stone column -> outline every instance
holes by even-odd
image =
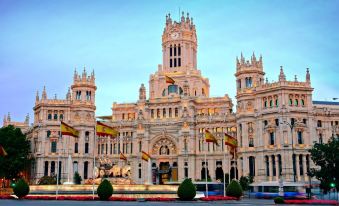
[[[297,182],[300,181],[300,162],[299,155],[296,154],[296,159],[295,157],[296,163],[296,180]]]
[[[280,176],[279,173],[279,160],[278,155],[275,155],[275,162],[276,176],[276,181],[278,181]]]
[[[306,156],[304,153],[302,156],[302,157],[303,173],[304,171],[303,177],[304,175],[304,180],[305,182],[308,181],[307,169],[306,162]]]

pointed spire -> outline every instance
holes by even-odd
[[[252,59],[255,64],[256,60],[256,57],[254,52],[253,50]]]
[[[39,91],[37,89],[36,96],[36,102],[40,101],[39,100]]]
[[[7,117],[7,122],[11,122],[11,118],[10,113],[9,111]]]
[[[44,86],[42,94],[42,100],[46,100],[47,99],[47,95],[45,86]]]
[[[74,73],[74,78],[73,76],[74,82],[76,81],[78,76],[77,71],[75,66]]]
[[[295,75],[295,77],[294,81],[297,82],[298,80],[297,79],[297,75]]]
[[[29,114],[28,112],[25,118],[25,122],[24,120],[25,124],[27,124],[28,126],[29,122]]]
[[[311,82],[310,77],[309,67],[308,69],[307,67],[306,72],[306,82],[309,83]]]
[[[193,17],[191,17],[191,25],[195,24],[193,22]]]
[[[286,77],[283,70],[283,66],[280,66],[280,72],[279,77],[279,81],[286,81]]]
[[[66,100],[70,100],[71,98],[70,86],[69,88],[68,86],[68,91],[66,95]]]
[[[182,22],[184,22],[185,21],[184,12],[182,12],[181,21]]]
[[[54,97],[55,100],[57,100],[57,94],[55,94]]]
[[[3,120],[3,125],[6,125],[7,117],[5,114]]]

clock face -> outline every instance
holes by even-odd
[[[179,33],[175,32],[171,34],[171,38],[173,39],[177,39],[179,37]]]

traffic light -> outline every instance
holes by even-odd
[[[333,188],[337,185],[333,182],[331,182],[330,185],[331,188]]]

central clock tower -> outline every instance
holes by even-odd
[[[162,37],[163,66],[163,70],[171,72],[182,71],[188,70],[197,69],[197,41],[195,25],[193,23],[193,18],[189,18],[188,12],[185,18],[183,11],[180,22],[172,21],[170,14],[166,15],[166,25]]]

